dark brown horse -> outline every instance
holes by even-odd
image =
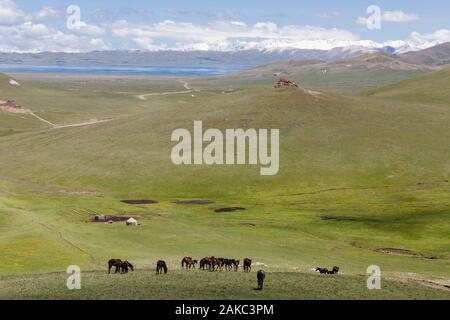
[[[224,261],[225,263],[225,259],[223,258],[217,258],[216,261],[217,268],[221,271],[223,271],[223,267],[225,266]]]
[[[134,267],[131,263],[127,261],[123,261],[121,265],[121,269],[122,273],[126,274],[127,273],[129,272],[129,268],[131,271],[134,271]]]
[[[201,270],[205,270],[206,268],[210,268],[210,263],[211,265],[210,258],[206,257],[200,260],[199,267]]]
[[[335,266],[334,266],[332,270],[327,272],[327,274],[337,274],[339,271],[339,267]]]
[[[264,271],[263,270],[259,270],[257,273],[258,286],[258,290],[263,290],[264,282],[266,276]]]
[[[242,263],[238,260],[234,260],[234,264],[233,262],[234,267],[234,271],[237,271],[239,267],[239,264]]]
[[[252,260],[247,258],[245,258],[243,263],[243,267],[245,272],[250,272],[251,270]]]
[[[328,274],[329,272],[330,271],[326,268],[323,268],[317,267],[315,271],[318,272],[320,272],[320,274]]]
[[[189,268],[190,268],[192,261],[193,261],[191,257],[187,257],[187,256],[183,258],[181,262],[182,269],[184,269],[185,266],[187,270]]]
[[[111,259],[110,261],[109,259],[108,266],[109,266],[108,273],[110,274],[112,266],[113,267],[115,267],[115,273],[119,273],[117,272],[121,271],[121,268],[123,261],[119,259]]]
[[[193,259],[190,264],[189,268],[191,268],[191,267],[195,269],[196,265],[198,264],[198,260]]]
[[[214,271],[215,271],[217,263],[217,259],[213,256],[209,258],[209,264],[210,262],[209,266],[210,266],[209,270],[213,272]]]
[[[115,267],[115,273],[119,273],[117,272],[123,273],[127,273],[130,271],[128,270],[134,271],[134,266],[130,263],[127,261],[123,261],[120,259],[110,259],[108,263],[108,273],[110,273],[112,267]]]
[[[159,274],[163,272],[163,270],[166,275],[168,271],[168,269],[165,261],[160,260],[160,261],[157,262],[156,273]]]

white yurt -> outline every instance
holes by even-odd
[[[138,221],[135,219],[131,217],[132,218],[130,218],[126,221],[126,225],[129,226],[138,226]]]

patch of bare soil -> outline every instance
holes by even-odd
[[[24,114],[32,112],[30,110],[18,105],[17,105],[15,101],[9,100],[6,101],[0,100],[0,110],[7,112],[13,113]]]
[[[251,227],[256,227],[256,224],[250,223],[245,223],[242,225],[246,226]]]
[[[99,196],[104,195],[103,193],[95,191],[89,191],[85,190],[77,191],[78,190],[72,191],[64,190],[60,190],[57,192],[71,195],[79,195],[84,196],[82,195],[93,196]]]
[[[157,203],[157,201],[151,200],[121,200],[121,202],[126,204],[133,205],[138,205],[153,204]]]
[[[247,210],[246,208],[240,207],[227,207],[223,208],[215,209],[214,211],[218,213],[228,212],[243,211]]]
[[[435,256],[429,256],[409,250],[405,249],[393,248],[380,248],[375,250],[376,252],[388,254],[400,255],[412,257],[416,257],[420,258],[429,259],[433,260],[438,258]]]
[[[444,282],[439,281],[423,280],[415,280],[415,282],[416,282],[424,286],[426,286],[435,289],[439,289],[443,290],[450,291],[450,282],[448,281]]]
[[[188,201],[179,201],[175,202],[176,204],[183,205],[205,205],[212,204],[215,202],[208,200],[190,200]]]

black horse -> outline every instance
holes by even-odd
[[[251,271],[251,267],[252,261],[251,259],[245,258],[243,263],[243,267],[245,272],[249,272]]]
[[[159,274],[163,272],[163,270],[166,275],[168,271],[168,269],[165,261],[160,260],[160,261],[157,262],[156,273]]]
[[[264,271],[263,270],[259,270],[257,273],[258,286],[258,290],[263,290],[264,282],[266,276]]]
[[[330,271],[326,268],[323,268],[317,267],[315,271],[317,272],[317,271],[321,273],[319,274],[328,274],[329,272]]]
[[[327,272],[327,274],[337,274],[339,271],[339,267],[335,266],[334,266],[332,270]]]

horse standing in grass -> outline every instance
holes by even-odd
[[[245,258],[243,263],[243,267],[245,272],[249,272],[251,271],[251,267],[252,261],[251,259]]]
[[[121,269],[123,261],[119,259],[111,259],[110,261],[109,259],[108,266],[109,266],[108,273],[109,275],[111,272],[111,268],[114,267],[115,267],[115,273],[118,273]]]
[[[132,271],[134,271],[134,267],[131,263],[127,261],[123,261],[121,265],[121,270],[123,274],[125,274],[129,272],[129,268]]]
[[[201,259],[199,264],[199,268],[202,270],[205,270],[207,266],[209,269],[210,267],[210,258],[206,257],[202,259]]]
[[[257,273],[258,286],[258,290],[263,290],[264,282],[266,276],[264,271],[263,270],[259,270]]]
[[[219,270],[222,271],[223,271],[224,263],[225,259],[223,258],[219,258],[217,259],[216,260],[216,264]]]
[[[330,271],[326,268],[323,268],[317,267],[315,271],[318,272],[320,272],[320,274],[328,274],[329,272]]]
[[[181,264],[182,268],[186,267],[186,269],[190,268],[193,261],[191,257],[184,257],[181,262]]]
[[[161,274],[164,270],[165,275],[166,273],[167,275],[168,269],[165,261],[160,260],[160,261],[157,262],[156,272],[157,274]]]
[[[198,260],[194,260],[196,259],[192,260],[189,266],[190,269],[191,267],[195,269],[196,265],[198,264]]]
[[[239,264],[242,263],[238,260],[233,260],[234,271],[236,272],[239,268]]]
[[[339,271],[339,267],[336,266],[335,265],[331,271],[327,271],[327,274],[337,274]]]

